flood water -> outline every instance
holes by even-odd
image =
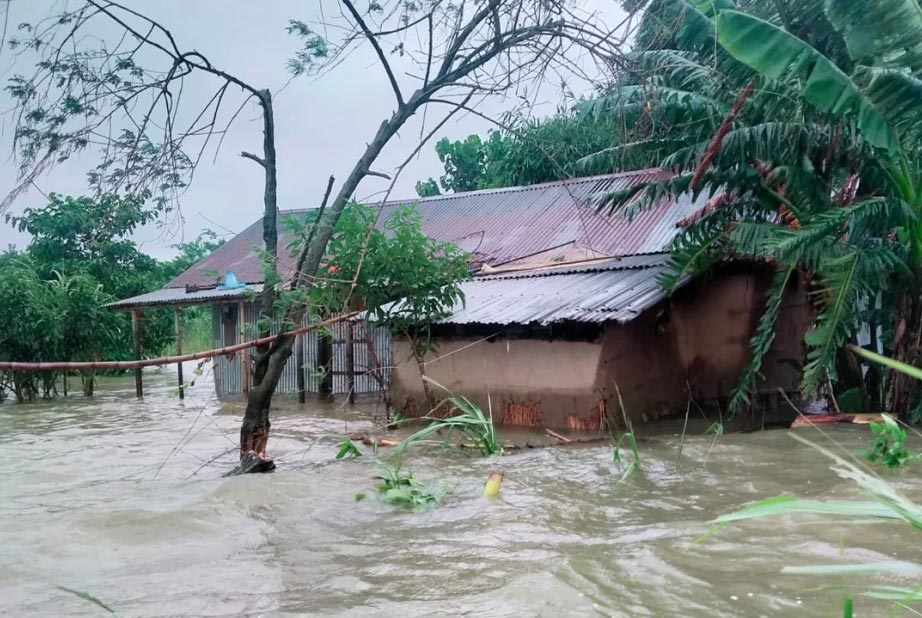
[[[621,482],[609,445],[526,450],[490,461],[436,448],[411,449],[405,465],[419,480],[448,493],[438,507],[410,512],[377,499],[373,457],[339,462],[334,459],[340,435],[372,429],[370,407],[282,404],[276,412],[270,447],[280,469],[269,475],[221,478],[233,464],[241,405],[216,403],[207,379],[200,380],[183,403],[171,396],[170,375],[147,375],[147,398],[136,402],[131,379],[105,381],[97,396],[0,407],[0,614],[12,616],[101,616],[101,608],[59,588],[66,587],[93,595],[124,616],[718,616],[840,616],[844,583],[858,596],[856,579],[782,575],[785,565],[919,558],[919,533],[901,524],[856,525],[817,516],[788,517],[738,523],[695,545],[710,519],[761,498],[787,493],[816,498],[860,497],[852,486],[834,476],[823,456],[776,431],[726,435],[717,440],[703,432],[704,422],[693,423],[676,470],[680,424],[659,426],[639,443],[643,470]],[[867,445],[867,427],[837,427],[816,439],[854,451]],[[903,615],[900,608],[856,597],[857,616]],[[493,468],[506,473],[500,500],[482,498],[482,483]],[[911,468],[891,477],[912,499],[922,499],[918,473]],[[916,583],[893,576],[864,581],[910,585]]]

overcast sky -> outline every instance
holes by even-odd
[[[370,49],[363,48],[335,70],[320,78],[291,79],[285,63],[299,47],[298,41],[285,32],[289,19],[317,21],[321,7],[319,0],[131,0],[125,3],[145,12],[172,30],[181,48],[195,48],[216,64],[255,86],[271,88],[275,95],[279,180],[279,205],[283,209],[318,205],[330,173],[341,179],[346,175],[378,127],[394,108],[393,94]],[[254,105],[249,105],[224,143],[215,163],[209,157],[202,163],[181,202],[184,223],[179,231],[167,234],[153,227],[136,235],[144,250],[160,258],[173,254],[168,245],[194,237],[206,227],[226,236],[240,231],[261,216],[263,179],[260,167],[239,157],[240,150],[261,151],[261,123]],[[19,198],[11,212],[44,204],[41,192],[80,194],[86,190],[85,173],[98,162],[89,152],[37,180],[35,188]],[[442,173],[432,140],[397,181],[393,197],[415,197],[415,181]],[[421,119],[417,119],[384,153],[374,169],[391,172],[417,146]],[[5,194],[16,180],[16,163],[10,158],[12,133],[10,114],[0,115],[0,193]],[[12,0],[10,22],[14,25],[47,13],[60,0]],[[484,134],[493,126],[471,115],[452,120],[436,137],[462,138],[473,132]],[[8,49],[0,50],[0,77],[4,83],[13,72],[27,72],[28,66],[16,65]],[[544,87],[537,114],[550,114],[561,101],[558,88]],[[26,244],[28,239],[5,223],[0,223],[0,246]],[[371,177],[362,183],[356,196],[361,199],[386,188],[387,182]],[[617,0],[597,0],[610,24],[620,17]],[[482,108],[496,115],[518,104],[514,100],[493,100]],[[6,112],[12,104],[6,94],[0,94],[0,112]],[[589,85],[571,82],[570,86],[578,93]],[[333,0],[325,0],[323,5],[329,12]]]

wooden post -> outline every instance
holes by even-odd
[[[141,360],[142,348],[142,316],[141,312],[137,310],[131,311],[134,337],[134,352],[135,360]],[[136,393],[136,398],[143,398],[142,369],[139,367],[134,370]]]
[[[305,351],[304,347],[305,335],[297,335],[295,346],[295,358],[297,370],[297,379],[298,401],[302,404],[306,402],[305,367]]]
[[[182,356],[182,339],[183,335],[182,330],[182,314],[180,308],[176,308],[174,316],[175,324],[175,352],[177,356]],[[178,391],[180,400],[184,399],[183,363],[179,362],[177,366]]]
[[[250,388],[249,351],[250,350],[242,350],[240,355],[241,375],[241,387],[243,400],[247,401]],[[237,329],[238,338],[241,342],[244,338],[245,329],[247,324],[246,315],[246,304],[242,302],[238,304],[238,320]]]
[[[318,390],[319,395],[321,399],[328,399],[332,398],[333,390],[333,337],[332,332],[328,332],[324,329],[318,330],[317,343],[317,368],[321,370],[322,374]]]
[[[348,400],[350,404],[355,404],[355,361],[354,338],[354,322],[348,319],[345,324],[345,360],[346,384],[348,395]]]

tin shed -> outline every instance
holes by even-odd
[[[424,233],[440,240],[452,242],[472,255],[472,265],[485,271],[526,269],[545,264],[663,252],[677,233],[676,223],[702,207],[707,197],[694,201],[688,194],[665,198],[631,218],[598,213],[593,204],[594,197],[670,175],[656,168],[519,187],[510,187],[383,203],[380,224],[386,221],[390,212],[409,203],[417,204]],[[170,283],[162,290],[116,302],[111,307],[141,314],[148,306],[210,305],[213,311],[214,347],[223,347],[249,338],[259,309],[254,299],[264,285],[259,253],[263,224],[261,218]],[[370,328],[353,336],[356,371],[355,387],[358,392],[375,392],[388,380],[391,346],[384,330]],[[316,392],[319,388],[317,334],[310,333],[300,338],[277,393]],[[244,351],[235,356],[218,358],[214,366],[218,396],[228,398],[246,395],[250,374],[248,355]],[[334,394],[349,391],[345,362],[349,335],[336,332],[332,363]],[[294,271],[294,260],[285,251],[279,253],[278,269],[285,281]],[[228,290],[218,287],[227,273],[232,271],[242,287]],[[279,247],[285,247],[292,239],[284,226],[279,225]],[[306,216],[308,210],[282,211],[279,216]]]
[[[719,267],[704,281],[689,281],[669,300],[657,280],[664,271],[667,254],[653,254],[481,277],[462,284],[466,302],[457,306],[433,331],[438,348],[425,359],[426,376],[454,392],[463,394],[486,409],[489,404],[496,421],[502,424],[598,431],[611,421],[621,425],[621,405],[637,422],[685,410],[690,396],[701,404],[725,398],[735,386],[749,357],[748,346],[771,274],[764,265],[732,264]],[[791,287],[781,307],[782,319],[762,372],[761,391],[795,390],[797,380],[796,364],[802,357],[802,339],[809,317],[808,301],[802,287]],[[393,341],[395,367],[392,379],[392,401],[407,417],[430,413],[409,342]]]

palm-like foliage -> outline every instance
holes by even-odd
[[[782,296],[797,270],[810,275],[819,312],[805,340],[808,349],[803,378],[805,392],[814,392],[828,378],[836,379],[836,356],[880,294],[896,299],[904,291],[908,309],[885,327],[888,332],[904,331],[902,361],[916,362],[922,322],[919,297],[922,290],[922,163],[919,149],[922,127],[922,11],[917,0],[801,0],[775,2],[712,0],[658,0],[649,5],[638,34],[633,67],[587,113],[617,114],[631,138],[628,143],[582,159],[587,171],[661,164],[677,171],[672,179],[600,197],[600,207],[614,209],[630,203],[630,209],[642,208],[667,192],[708,192],[715,197],[688,221],[674,248],[667,286],[728,256],[746,256],[775,262],[778,271],[751,344],[751,362],[732,401],[736,407],[745,402],[773,336]]]

